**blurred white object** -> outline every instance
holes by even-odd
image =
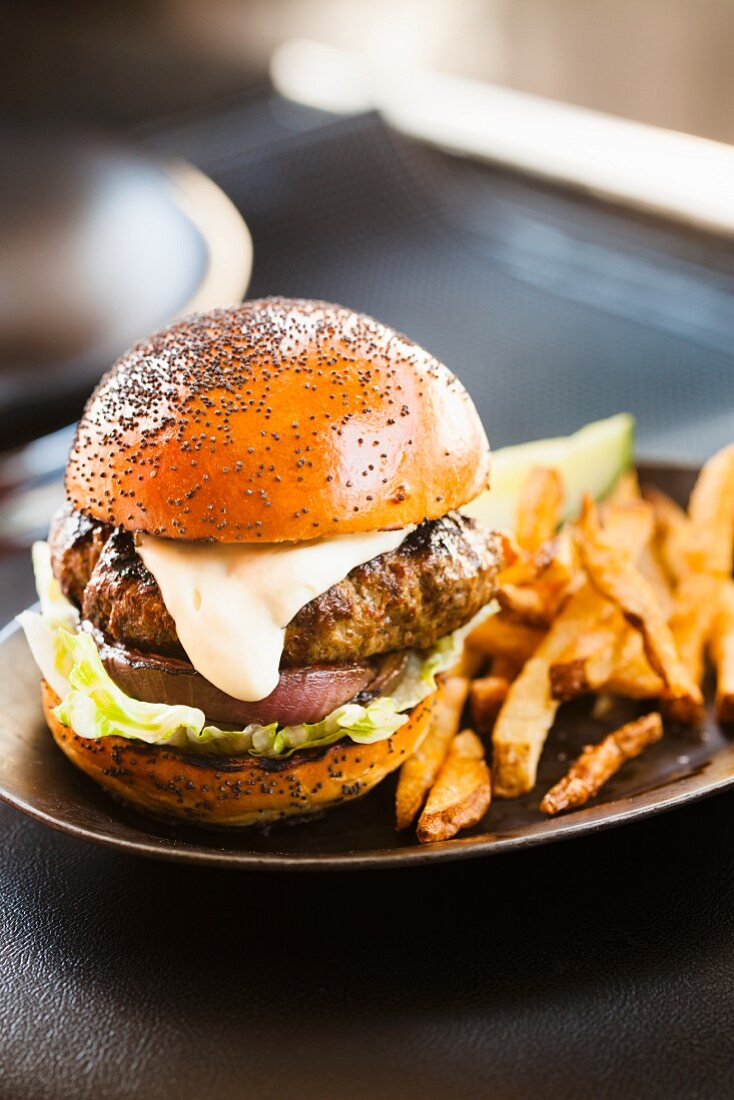
[[[178,316],[236,304],[243,300],[250,280],[253,260],[253,247],[250,233],[244,220],[230,199],[211,179],[189,164],[179,162],[166,166],[177,205],[200,233],[207,246],[206,269],[196,290],[179,312]]]
[[[304,39],[294,39],[282,43],[273,51],[270,64],[270,74],[274,85],[281,95],[306,105],[340,114],[349,114],[367,111],[376,106],[368,62],[364,58],[328,44]]]
[[[245,294],[251,273],[253,249],[249,231],[231,200],[209,179],[188,163],[159,163],[144,153],[88,134],[13,130],[6,143],[8,154],[0,164],[0,430],[4,447],[58,425],[63,417],[72,418],[84,394],[127,346],[184,314],[237,303]]]
[[[345,114],[375,108],[395,130],[451,152],[506,165],[553,181],[588,190],[605,199],[626,204],[724,234],[734,234],[734,146],[636,122],[488,84],[433,72],[378,65],[364,56],[303,38],[285,42],[273,52],[270,75],[277,90],[288,98],[326,110]]]
[[[133,340],[183,312],[233,304],[244,296],[252,266],[252,241],[241,216],[226,195],[200,171],[182,162],[162,166],[127,148],[75,135],[50,137],[32,134],[16,140],[0,177],[0,288],[0,342],[11,358],[35,362],[81,354],[92,341],[116,354]]]

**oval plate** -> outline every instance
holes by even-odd
[[[536,809],[540,796],[565,772],[570,757],[642,708],[622,700],[603,721],[592,718],[590,700],[564,705],[544,751],[535,792],[519,800],[494,802],[481,825],[451,841],[421,847],[411,835],[398,835],[393,828],[395,777],[390,777],[366,798],[334,809],[318,820],[274,826],[268,831],[219,832],[160,825],[114,804],[91,780],[73,767],[55,746],[43,720],[39,698],[39,676],[21,631],[12,623],[0,637],[0,799],[45,824],[85,840],[157,858],[222,866],[285,870],[381,868],[486,855],[551,842],[640,819],[734,786],[734,747],[712,718],[710,707],[703,731],[668,731],[663,740],[626,765],[585,808],[550,820]],[[660,465],[641,466],[641,476],[685,502],[696,471]]]

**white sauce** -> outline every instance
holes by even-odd
[[[413,527],[397,530],[348,535],[302,543],[256,545],[244,544],[190,543],[141,535],[136,549],[159,585],[165,604],[175,623],[180,642],[195,669],[224,692],[244,702],[266,698],[277,686],[286,626],[303,606],[346,577],[353,568],[398,547]]]

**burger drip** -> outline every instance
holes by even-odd
[[[277,688],[286,627],[301,608],[347,576],[353,568],[399,547],[412,528],[340,536],[303,543],[255,544],[186,543],[142,534],[137,539],[137,551],[158,584],[186,655],[197,672],[229,696],[242,701],[263,700]]]

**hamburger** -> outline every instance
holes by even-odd
[[[187,318],[135,346],[104,376],[84,409],[67,462],[65,504],[51,522],[48,542],[33,547],[41,610],[20,617],[41,672],[44,715],[56,742],[71,761],[120,800],[152,815],[211,825],[242,826],[307,815],[365,794],[416,750],[427,731],[438,676],[453,664],[464,632],[491,602],[502,561],[502,540],[458,510],[487,487],[491,460],[487,439],[470,398],[453,373],[416,344],[367,316],[323,302],[270,298]]]

